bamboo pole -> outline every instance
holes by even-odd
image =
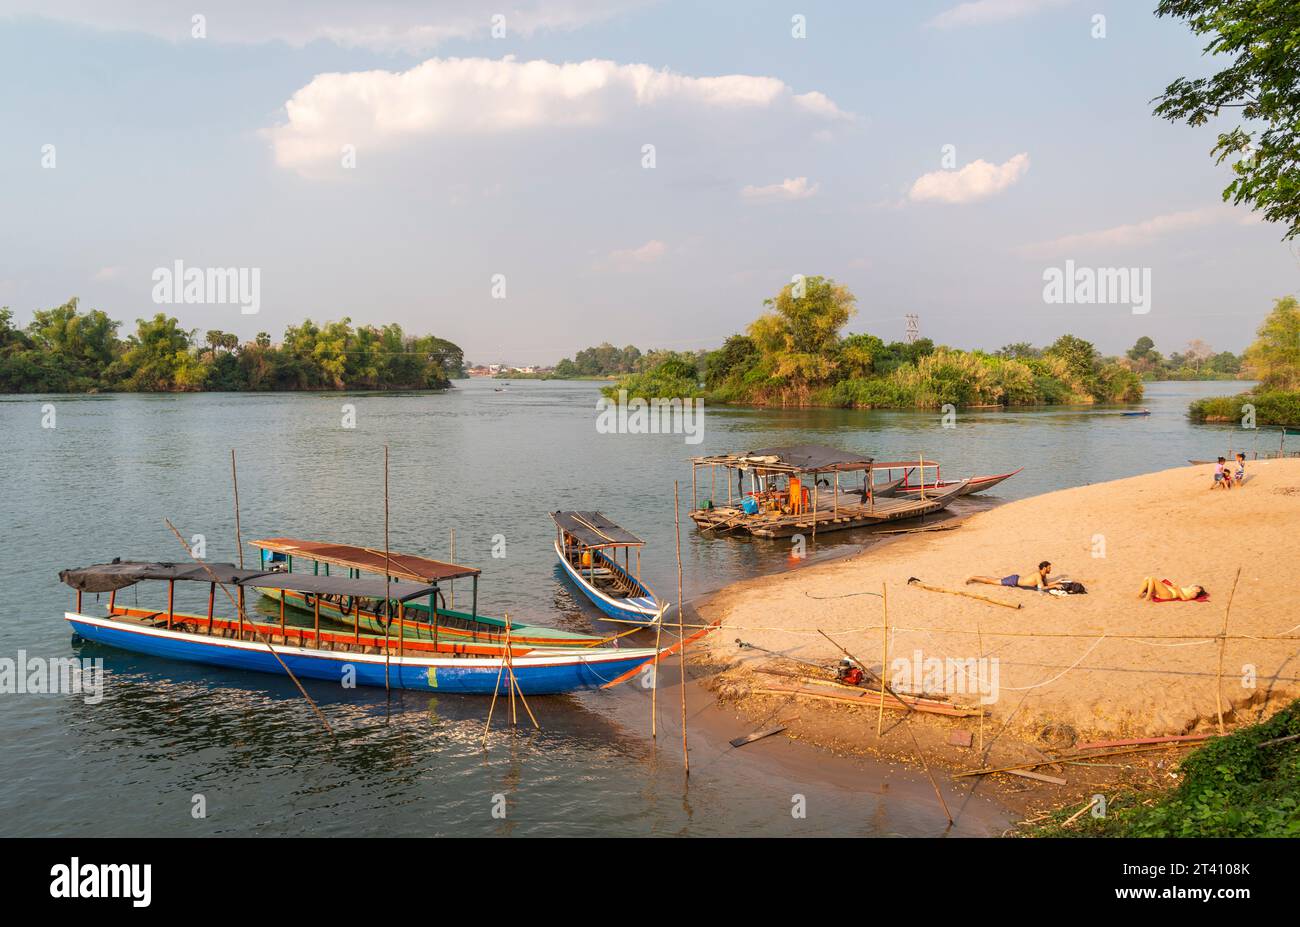
[[[657,698],[659,663],[661,644],[661,638],[663,622],[666,606],[661,603],[656,623],[655,654],[653,659],[651,709],[652,713],[651,726],[652,740],[657,739]]]
[[[926,499],[925,488],[924,456],[922,452],[919,456],[920,467],[919,465],[920,495],[920,499],[923,503]]]
[[[887,672],[888,660],[888,643],[889,627],[887,605],[887,585],[882,581],[882,667],[880,676],[881,684],[881,691],[878,712],[877,734],[878,740],[882,735],[885,687],[884,678]]]
[[[838,520],[838,507],[839,485],[839,471],[836,470],[834,480],[833,516],[833,520]]]
[[[686,658],[685,649],[684,618],[683,575],[680,536],[680,506],[678,496],[678,483],[674,480],[674,510],[676,537],[676,550],[678,585],[678,623],[679,639],[682,643],[682,648],[678,655],[680,672],[682,741],[684,770],[685,777],[689,777],[689,761],[687,729],[686,680],[685,668]]]
[[[816,473],[814,473],[814,487],[812,509],[812,539],[815,543],[817,529],[818,507],[818,479]]]
[[[976,621],[977,643],[979,654],[978,666],[982,666],[984,655],[982,640],[982,627],[977,616]],[[982,756],[983,750],[984,726],[984,718],[985,712],[981,710],[978,723],[978,743],[977,750]]]
[[[232,446],[231,451],[231,465],[237,549],[240,569],[244,568],[244,555],[242,547],[242,539],[239,496],[237,479],[236,452]],[[245,598],[244,590],[240,586],[237,606],[238,620],[238,632],[239,640],[243,640],[245,616]]]
[[[501,680],[506,664],[503,658],[499,667],[498,676],[494,687],[492,701],[491,699],[489,714],[486,721],[482,741],[482,746],[486,749],[487,739],[499,691]]]
[[[392,621],[391,590],[391,562],[389,528],[389,447],[386,443],[384,447],[384,506],[385,582],[384,615],[386,620],[384,624],[385,678],[386,697],[391,695],[390,680],[390,654],[391,650],[389,640]]]
[[[1225,611],[1220,639],[1216,680],[1217,727],[1220,735],[1226,733],[1223,719],[1222,688],[1223,665],[1226,647],[1229,616],[1232,603],[1240,576],[1241,568],[1239,565]]]
[[[450,559],[453,565],[456,561],[455,527],[450,527]],[[450,609],[455,610],[455,596],[454,577],[449,582]]]

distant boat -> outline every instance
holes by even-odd
[[[921,484],[911,482],[920,466],[920,461],[900,462],[878,462],[873,465],[873,470],[884,470],[891,477],[896,470],[903,470],[904,476],[895,487],[890,484],[875,487],[874,491],[879,495],[919,494],[922,488],[927,492],[941,491],[964,484],[958,495],[964,496],[984,491],[1022,472],[1023,467],[1007,473],[995,475],[972,476],[964,480],[940,479],[940,464],[936,461],[925,460],[924,470],[934,469],[934,477],[924,475]]]
[[[1124,411],[1120,413],[1123,416],[1135,417],[1136,416],[1148,416],[1151,414],[1150,410],[1144,409],[1139,411]]]
[[[639,624],[652,625],[660,620],[661,608],[652,591],[639,577],[641,539],[611,521],[598,511],[557,511],[550,514],[558,529],[554,545],[561,567],[586,597],[611,619]],[[630,562],[631,549],[637,550],[635,575]],[[624,551],[625,565],[619,566],[616,554],[620,548]]]

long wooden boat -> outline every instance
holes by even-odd
[[[639,577],[640,551],[645,542],[596,511],[559,511],[551,513],[557,530],[554,546],[560,565],[568,576],[590,601],[612,620],[652,626],[660,620],[661,608],[653,592]],[[633,549],[637,551],[636,572],[632,572],[630,561]],[[617,563],[620,548],[624,553],[625,565]]]
[[[969,495],[987,490],[1023,471],[1023,467],[1007,473],[992,475],[972,476],[962,480],[940,478],[940,464],[936,461],[924,460],[924,468],[919,461],[903,462],[879,462],[874,464],[875,470],[884,472],[890,477],[899,472],[903,473],[902,480],[892,493],[903,495],[918,494],[923,490],[928,493],[949,488],[965,482],[965,487],[961,495]],[[918,481],[917,477],[922,469],[933,473],[925,472]],[[886,494],[885,489],[877,488],[877,494]]]
[[[60,580],[78,590],[76,610],[63,615],[76,634],[84,639],[138,653],[223,667],[284,675],[286,667],[300,677],[338,682],[352,675],[357,684],[436,692],[484,694],[508,690],[507,663],[524,694],[553,694],[588,688],[599,688],[655,659],[653,648],[533,648],[507,656],[466,652],[467,644],[454,642],[408,641],[402,638],[338,634],[321,630],[318,614],[313,627],[289,626],[282,611],[280,625],[248,618],[242,609],[236,619],[216,617],[213,607],[216,584],[237,588],[241,603],[247,590],[272,582],[295,591],[319,594],[324,589],[344,589],[347,594],[364,598],[388,595],[383,581],[244,570],[231,564],[179,565],[170,563],[116,562],[60,572]],[[167,581],[169,590],[167,611],[116,608],[115,591],[145,580]],[[174,589],[177,581],[209,582],[209,607],[207,616],[175,612]],[[111,592],[108,615],[96,616],[83,611],[83,592]],[[397,609],[403,601],[429,594],[429,586],[409,583],[389,600]]]
[[[258,589],[266,597],[301,611],[312,611],[318,606],[327,620],[381,634],[400,623],[407,637],[504,645],[507,619],[477,614],[479,569],[407,554],[336,543],[279,537],[248,542],[259,551],[260,562],[267,571],[278,570],[299,576],[305,563],[310,565],[312,576],[331,577],[331,567],[344,569],[348,578],[358,577],[367,572],[431,585],[432,591],[425,600],[405,602],[400,618],[383,614],[382,598],[355,598],[337,593],[313,594],[271,587]],[[509,621],[511,643],[553,647],[594,647],[606,642],[607,638],[513,621]],[[447,606],[447,589],[454,595],[454,579],[472,578],[471,611],[458,610]],[[294,572],[295,562],[301,571]]]
[[[755,450],[746,453],[693,458],[692,503],[690,516],[700,530],[717,534],[743,533],[768,539],[872,526],[887,522],[920,517],[940,511],[968,490],[968,480],[931,491],[918,491],[915,496],[883,496],[875,493],[873,458],[820,445],[802,445]],[[716,469],[723,469],[728,502],[710,498],[704,506],[698,503],[699,468],[707,468],[712,476],[711,485],[716,494]],[[847,473],[855,485],[861,474],[861,488],[843,489],[842,479]],[[731,486],[733,472],[740,486],[733,501]]]

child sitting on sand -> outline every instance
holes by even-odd
[[[1059,587],[1061,583],[1051,582],[1048,578],[1052,569],[1052,564],[1048,561],[1042,561],[1034,574],[1025,576],[1022,580],[1021,574],[1010,574],[1001,578],[986,576],[972,576],[966,579],[966,584],[978,583],[1044,591]]]
[[[1222,456],[1218,457],[1214,477],[1214,482],[1211,488],[1218,488],[1231,489],[1232,485],[1231,475],[1227,469],[1226,459]]]
[[[1234,475],[1234,479],[1237,485],[1244,483],[1245,473],[1245,465],[1246,459],[1243,452],[1237,452],[1235,456],[1236,460],[1236,469]]]
[[[1156,580],[1153,576],[1149,576],[1144,579],[1141,590],[1138,595],[1139,599],[1148,598],[1153,602],[1184,601],[1203,601],[1208,598],[1208,593],[1201,585],[1194,585],[1186,587],[1177,586],[1167,580]]]

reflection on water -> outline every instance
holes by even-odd
[[[1189,399],[1228,391],[1220,384],[1154,384],[1147,397],[1150,418],[1124,418],[1109,410],[1063,409],[967,413],[949,430],[932,414],[830,410],[709,410],[703,445],[686,447],[680,437],[599,435],[594,428],[594,384],[519,382],[506,394],[476,381],[449,393],[417,395],[242,395],[57,397],[58,429],[40,429],[41,397],[0,397],[7,490],[0,548],[7,571],[0,615],[0,655],[103,657],[106,669],[106,698],[95,706],[64,696],[0,696],[0,832],[7,834],[626,834],[940,834],[944,823],[925,785],[911,793],[908,773],[892,773],[886,800],[879,769],[848,780],[779,738],[734,752],[725,739],[748,730],[716,730],[692,711],[692,777],[684,788],[674,711],[662,711],[658,746],[648,739],[649,695],[638,687],[529,700],[544,730],[507,733],[499,704],[486,752],[481,748],[488,700],[307,684],[336,732],[332,742],[289,680],[139,657],[84,642],[74,647],[62,616],[74,598],[55,578],[59,568],[122,558],[182,560],[184,553],[161,520],[169,517],[187,538],[202,534],[212,559],[237,559],[229,484],[229,448],[238,448],[244,538],[292,535],[382,544],[383,444],[392,447],[392,548],[446,558],[453,527],[459,559],[484,568],[479,600],[484,611],[579,631],[604,628],[555,567],[549,510],[599,508],[646,539],[642,574],[663,596],[676,596],[672,480],[691,498],[689,455],[815,440],[870,452],[879,458],[938,457],[948,478],[1027,467],[995,496],[960,500],[958,513],[1039,492],[1144,472],[1218,452],[1241,433],[1186,422]],[[701,537],[683,516],[682,549],[688,598],[741,578],[859,550],[871,534],[846,532],[819,537],[807,561],[792,560],[788,542]],[[957,834],[998,833],[1003,818],[985,805],[964,811]],[[206,589],[178,590],[178,609],[206,611]],[[357,429],[339,428],[343,402],[357,405]],[[806,795],[808,819],[790,817],[793,794]],[[139,591],[140,603],[164,605],[165,588]],[[191,817],[193,795],[206,796],[207,818]],[[491,556],[498,534],[506,556]]]

